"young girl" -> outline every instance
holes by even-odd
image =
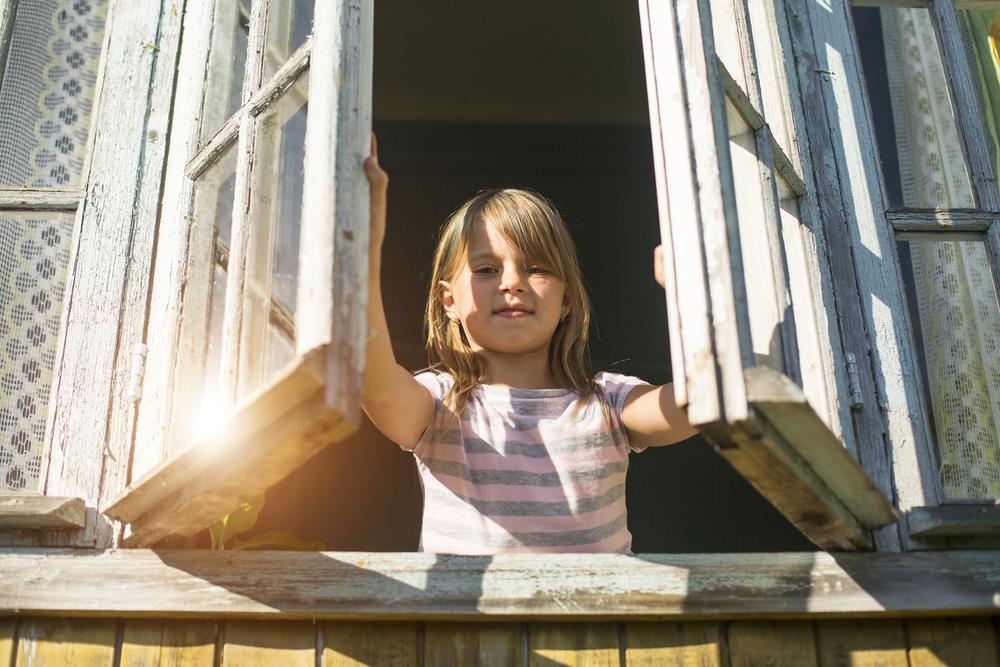
[[[586,368],[590,308],[572,241],[558,213],[547,200],[529,191],[510,189],[482,191],[453,213],[443,227],[436,252],[426,312],[427,345],[437,370],[413,375],[396,363],[385,321],[380,284],[381,247],[385,232],[387,175],[380,167],[373,135],[372,154],[364,164],[371,186],[370,262],[368,319],[369,335],[362,402],[367,415],[384,435],[415,455],[425,496],[420,551],[461,554],[520,552],[631,552],[624,493],[629,452],[678,442],[696,433],[674,401],[672,385],[652,386],[634,377],[602,372],[592,376]]]

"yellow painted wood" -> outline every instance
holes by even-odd
[[[821,665],[829,665],[857,667],[908,667],[905,634],[901,620],[885,620],[868,619],[862,620],[828,621],[818,622],[816,626],[819,660]]]
[[[113,663],[118,622],[114,619],[70,619],[48,618],[23,618],[18,629],[16,667],[56,666],[69,665],[75,667],[111,667]]]
[[[125,622],[121,652],[121,667],[212,667],[214,663],[217,631],[216,623],[204,620],[178,621],[151,619],[132,619]]]
[[[14,644],[16,638],[17,624],[17,617],[4,617],[0,619],[0,665],[8,666],[12,663]]]
[[[993,625],[989,618],[930,618],[926,619],[913,619],[906,621],[910,667],[937,667],[947,665],[966,665],[970,667],[997,667],[1000,663],[997,639]]]
[[[620,663],[618,633],[617,623],[585,623],[549,622],[529,624],[529,665],[540,667],[551,667],[555,664],[571,667],[618,667]]]
[[[650,622],[634,622],[624,624],[625,663],[626,667],[685,667],[689,665],[701,667],[717,667],[726,664],[723,658],[724,642],[721,624],[706,622],[672,623]]]
[[[322,664],[325,667],[342,667],[366,665],[397,666],[403,667],[418,664],[418,640],[420,625],[416,623],[398,622],[369,623],[349,622],[327,622],[323,628],[324,644]]]
[[[424,647],[424,664],[443,667],[472,665],[504,667],[524,667],[523,643],[524,627],[521,623],[428,623],[425,628]]]
[[[727,629],[727,643],[731,665],[736,666],[765,664],[772,667],[809,667],[817,665],[815,637],[812,624],[807,621],[742,621],[731,623]]]
[[[223,631],[222,667],[269,667],[277,665],[284,667],[315,667],[316,638],[317,627],[313,621],[286,621],[282,622],[262,621],[234,621],[225,623]]]

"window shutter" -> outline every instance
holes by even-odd
[[[803,217],[798,204],[809,194],[796,156],[777,137],[787,138],[786,119],[779,119],[773,132],[763,113],[775,107],[762,98],[747,0],[639,0],[662,239],[665,247],[665,273],[672,367],[677,401],[705,436],[732,465],[810,539],[827,550],[871,548],[870,530],[896,520],[892,507],[846,449],[840,438],[804,394],[799,342],[802,338],[793,314],[808,314],[813,305],[793,302],[789,263],[800,258],[802,250],[788,245]]]

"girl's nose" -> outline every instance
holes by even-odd
[[[501,277],[500,289],[505,292],[512,291],[524,291],[524,278],[521,273],[520,269],[510,268],[505,268]]]

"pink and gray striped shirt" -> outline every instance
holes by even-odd
[[[567,389],[525,389],[483,385],[476,387],[458,420],[441,403],[453,381],[451,375],[425,372],[414,377],[431,391],[436,403],[433,420],[412,451],[416,458],[425,498],[419,551],[458,554],[484,554],[522,552],[614,552],[630,554],[632,537],[626,526],[625,484],[629,452],[646,449],[630,443],[620,417],[629,390],[645,382],[635,377],[601,372],[594,379],[604,390],[612,418],[609,424],[596,396],[578,406],[578,395]]]

